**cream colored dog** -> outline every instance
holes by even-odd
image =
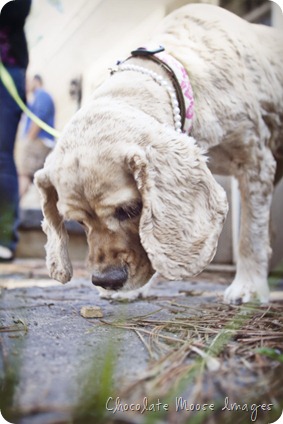
[[[84,226],[89,248],[88,264],[94,284],[116,294],[142,287],[157,272],[169,280],[186,279],[201,272],[212,260],[227,211],[226,195],[210,172],[233,175],[238,179],[242,201],[242,207],[239,255],[235,279],[225,293],[225,300],[232,303],[247,302],[256,294],[262,302],[267,302],[269,293],[267,277],[270,252],[268,231],[270,207],[276,170],[276,157],[282,165],[283,115],[283,33],[261,25],[252,25],[219,7],[193,4],[179,9],[166,18],[152,41],[165,46],[166,50],[184,65],[189,75],[195,98],[195,113],[190,136],[178,133],[174,128],[174,116],[168,91],[148,74],[131,70],[115,73],[95,91],[92,102],[77,112],[66,127],[54,150],[47,159],[43,169],[36,173],[35,182],[41,193],[44,217],[43,229],[47,235],[47,265],[51,277],[65,283],[72,278],[72,269],[67,250],[67,237],[63,220],[76,220]],[[167,72],[154,61],[134,56],[126,62],[150,70],[172,85]],[[277,177],[282,172],[278,166]],[[203,152],[209,156],[208,162]]]

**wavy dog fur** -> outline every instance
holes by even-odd
[[[47,159],[43,169],[36,173],[35,182],[41,194],[44,217],[43,229],[47,235],[47,266],[52,277],[64,283],[71,279],[72,269],[67,249],[67,234],[64,227],[64,220],[73,219],[81,222],[85,229],[89,248],[88,264],[94,285],[113,290],[127,290],[142,287],[156,271],[168,279],[184,279],[197,274],[212,260],[227,211],[227,202],[225,194],[210,172],[233,175],[238,179],[242,202],[241,228],[237,272],[233,282],[225,294],[226,302],[247,302],[256,294],[262,302],[268,301],[267,271],[270,253],[268,229],[270,207],[277,162],[282,161],[283,117],[283,38],[281,32],[259,25],[253,25],[218,7],[206,5],[188,5],[174,12],[163,21],[151,41],[161,44],[186,67],[193,87],[196,109],[191,137],[175,132],[170,100],[166,91],[148,76],[130,71],[114,74],[96,90],[90,103],[77,112],[66,127],[54,150]],[[166,73],[155,63],[134,57],[130,62],[154,70],[170,82]],[[281,168],[277,167],[276,177],[280,177]],[[207,163],[204,150],[210,158]]]

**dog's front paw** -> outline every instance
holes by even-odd
[[[140,291],[138,290],[131,290],[133,291],[122,292],[124,291],[119,292],[115,292],[101,293],[100,291],[100,297],[105,299],[119,301],[124,302],[122,301],[132,302],[143,297]]]
[[[141,288],[133,290],[125,291],[112,291],[106,290],[98,286],[97,287],[97,288],[99,292],[100,298],[110,300],[121,301],[121,302],[125,301],[132,302],[138,299],[144,299],[149,297],[148,289],[145,286]]]
[[[224,300],[226,303],[239,305],[240,304],[245,303],[256,300],[259,300],[261,304],[267,304],[269,300],[269,289],[267,280],[260,278],[256,278],[252,279],[244,278],[246,279],[235,278],[231,285],[225,290],[224,296]]]
[[[234,280],[230,286],[225,290],[224,297],[224,302],[230,304],[238,305],[252,301],[256,296],[256,293],[251,284],[249,284],[240,280]]]
[[[143,286],[136,289],[125,291],[112,291],[106,290],[100,286],[96,286],[99,292],[100,297],[104,299],[120,301],[126,301],[130,302],[134,301],[138,299],[145,299],[152,298],[151,288],[158,280],[160,276],[156,272],[149,281]]]

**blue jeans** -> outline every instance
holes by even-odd
[[[16,134],[22,111],[10,95],[0,80],[0,245],[4,246],[10,249],[14,252],[17,244],[18,238],[17,230],[18,226],[19,195],[18,184],[18,178],[14,158],[14,149]],[[25,101],[25,69],[14,67],[7,67],[7,69],[13,79],[21,98]]]

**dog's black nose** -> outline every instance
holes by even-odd
[[[122,288],[125,283],[126,282],[128,277],[128,273],[127,269],[124,265],[123,267],[110,267],[106,268],[103,272],[97,272],[92,274],[92,283],[97,286],[99,286],[105,289],[116,290]]]

